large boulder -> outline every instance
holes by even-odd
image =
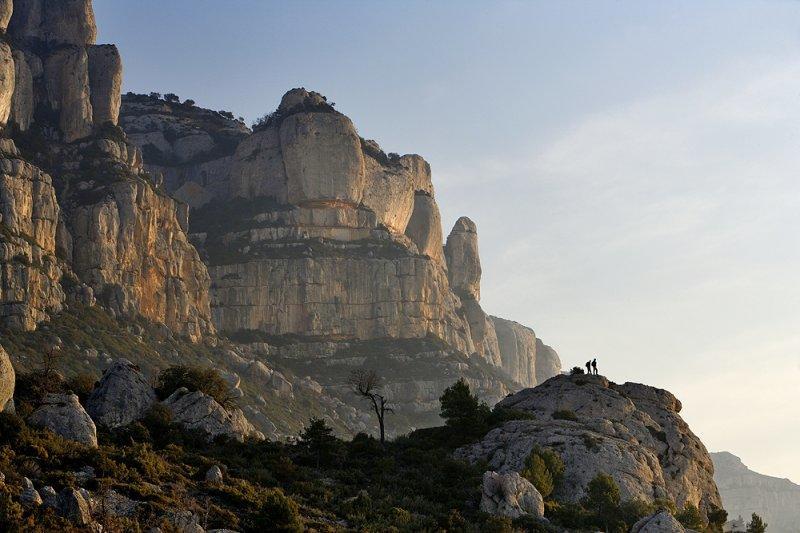
[[[499,473],[491,471],[486,471],[483,476],[480,509],[485,512],[514,519],[524,515],[531,515],[538,518],[544,517],[544,503],[543,498],[536,488],[526,479],[516,472]]]
[[[88,446],[97,447],[97,436],[96,427],[91,418],[80,404],[77,396],[73,394],[47,394],[41,406],[32,413],[28,419],[28,423],[36,427],[47,429],[64,438],[75,441]]]
[[[0,413],[13,405],[13,397],[15,386],[15,372],[8,355],[0,345]]]
[[[13,12],[13,0],[0,0],[0,31],[5,32],[7,28]]]
[[[210,441],[219,436],[225,436],[242,442],[247,437],[258,437],[259,434],[238,408],[226,409],[211,397],[199,391],[191,392],[182,387],[163,401],[163,405],[171,411],[173,417],[173,421],[188,429],[196,429],[205,432]]]
[[[651,515],[643,518],[635,523],[629,533],[684,533],[687,531],[667,510],[663,510]]]
[[[602,376],[559,375],[536,387],[523,390],[499,402],[498,407],[525,412],[531,419],[510,421],[488,433],[479,443],[461,448],[455,455],[473,461],[486,460],[491,468],[499,472],[520,471],[534,446],[550,447],[560,455],[565,465],[564,476],[553,494],[561,501],[576,502],[584,498],[589,482],[600,473],[610,474],[619,486],[623,499],[641,499],[647,501],[663,498],[672,499],[680,509],[690,503],[705,511],[722,505],[713,477],[713,466],[707,450],[678,414],[679,402],[667,391],[636,384],[615,385]]]
[[[406,228],[405,233],[417,247],[420,254],[431,257],[440,264],[444,266],[443,242],[440,211],[434,197],[425,192],[417,191],[414,196],[414,208]]]
[[[280,126],[280,143],[287,180],[287,198],[289,203],[297,205],[313,205],[321,202],[357,206],[363,198],[365,183],[364,160],[359,137],[350,119],[338,112],[299,112],[284,118]]]
[[[92,45],[88,47],[89,75],[93,120],[95,124],[101,125],[108,121],[117,125],[121,103],[122,69],[121,57],[116,45]]]
[[[480,282],[482,273],[478,248],[478,239],[476,225],[470,218],[461,216],[456,222],[447,239],[445,250],[450,286],[456,293],[464,297],[480,300]]]
[[[58,495],[56,502],[56,508],[59,514],[79,526],[84,527],[89,525],[93,522],[91,512],[90,503],[81,491],[74,488],[66,487]]]
[[[100,381],[87,400],[87,410],[96,423],[111,428],[117,428],[131,423],[142,418],[150,407],[157,401],[156,395],[145,377],[137,366],[125,359],[120,359],[105,370]]]

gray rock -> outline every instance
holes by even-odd
[[[667,510],[662,510],[652,515],[645,517],[640,520],[631,528],[630,533],[684,533],[687,531]]]
[[[58,505],[58,495],[53,487],[48,485],[42,488],[39,492],[40,496],[41,496],[43,505],[47,507],[51,507],[56,508]]]
[[[87,399],[87,410],[96,423],[111,428],[117,428],[131,423],[142,418],[150,408],[157,400],[155,393],[145,377],[137,366],[125,359],[118,359],[105,371],[99,383]]]
[[[39,493],[35,488],[32,482],[29,478],[25,477],[23,480],[23,490],[20,496],[20,501],[23,505],[34,506],[42,505],[43,501]]]
[[[205,480],[210,483],[219,484],[223,482],[224,478],[222,470],[218,465],[214,465],[206,472],[205,476]]]
[[[163,401],[163,405],[171,411],[175,422],[189,429],[196,429],[204,431],[208,435],[209,441],[219,436],[225,436],[241,441],[246,437],[256,437],[257,433],[255,429],[246,418],[240,409],[236,408],[227,410],[209,396],[199,391],[190,392],[185,388],[180,388]]]
[[[537,489],[526,479],[516,472],[499,473],[491,471],[486,471],[483,476],[480,509],[485,512],[514,519],[524,515],[530,515],[539,518],[544,517],[544,501]]]
[[[65,438],[93,447],[97,447],[96,425],[80,404],[77,396],[73,394],[48,394],[40,407],[33,412],[27,420],[31,425],[47,429]]]
[[[459,294],[467,296],[480,301],[480,282],[482,273],[479,255],[477,229],[475,223],[467,217],[461,216],[456,222],[447,239],[445,247],[445,253],[448,270],[448,276],[451,288]]]
[[[121,103],[122,69],[122,61],[116,45],[93,45],[88,47],[89,75],[93,120],[96,125],[101,125],[108,121],[117,125]]]
[[[80,526],[86,526],[92,523],[92,516],[89,501],[81,491],[71,488],[64,488],[58,495],[57,509],[59,514]]]

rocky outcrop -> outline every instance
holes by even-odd
[[[501,401],[498,406],[522,411],[532,416],[530,420],[511,421],[489,432],[480,443],[460,449],[457,455],[472,461],[486,460],[491,468],[501,472],[520,470],[534,446],[549,447],[558,452],[565,464],[564,480],[555,488],[554,496],[561,501],[577,502],[584,496],[588,482],[601,472],[611,475],[619,486],[623,499],[639,499],[650,501],[660,498],[670,498],[680,508],[690,503],[708,511],[712,506],[721,507],[720,497],[713,479],[713,465],[705,448],[680,417],[680,403],[670,392],[637,384],[614,385],[601,376],[557,376],[534,388],[526,389]]]
[[[25,53],[20,50],[13,50],[13,58],[15,70],[15,83],[11,106],[10,120],[23,132],[28,130],[33,119],[33,115],[35,106],[34,85],[34,74]],[[35,66],[40,72],[42,67],[41,61],[35,58]]]
[[[687,531],[668,511],[664,510],[643,518],[635,523],[630,532],[631,533],[683,533]]]
[[[16,72],[14,59],[10,46],[5,42],[0,42],[0,127],[5,126],[11,114],[13,95],[14,95]]]
[[[4,32],[7,30],[8,24],[11,18],[13,10],[13,0],[0,0],[0,31]]]
[[[240,441],[248,437],[263,438],[246,418],[239,408],[226,409],[209,396],[199,391],[190,392],[184,388],[180,388],[163,401],[163,405],[169,409],[173,417],[173,421],[188,429],[203,431],[212,440],[219,436],[223,436]]]
[[[9,32],[19,39],[26,42],[42,42],[52,46],[61,45],[84,45],[93,43],[98,35],[91,0],[14,0],[14,7],[9,26]]]
[[[740,458],[728,452],[711,453],[714,464],[714,479],[719,489],[723,504],[731,519],[742,517],[748,521],[753,513],[759,514],[769,526],[769,532],[790,533],[795,531],[800,523],[800,486],[787,479],[764,475],[753,471],[743,464]]]
[[[230,170],[230,197],[248,199],[265,197],[274,199],[278,203],[283,204],[287,202],[288,191],[287,180],[281,150],[280,134],[277,126],[269,126],[255,132],[241,142],[237,148],[232,160]]]
[[[46,89],[46,106],[58,113],[59,119],[58,125],[63,134],[66,142],[71,142],[80,138],[86,137],[92,132],[93,120],[89,81],[89,62],[86,48],[81,46],[67,46],[56,49],[44,60],[44,78]]]
[[[440,214],[435,199],[427,193],[418,190],[414,196],[414,204],[412,214],[406,227],[405,234],[416,246],[420,253],[431,258],[439,264],[444,266],[443,240]]]
[[[482,273],[478,248],[478,242],[477,229],[475,223],[467,217],[460,217],[456,222],[447,239],[445,250],[450,285],[453,290],[464,298],[480,301],[480,282]]]
[[[0,345],[0,412],[6,411],[12,404],[15,386],[15,372],[8,355]]]
[[[65,298],[60,281],[62,274],[62,268],[56,256],[56,236],[60,211],[50,176],[20,158],[14,143],[7,139],[0,141],[0,322],[8,326],[28,330],[34,329],[37,323],[61,309]]]
[[[88,398],[86,404],[87,411],[96,423],[112,429],[126,425],[142,418],[150,408],[157,400],[155,393],[145,377],[136,365],[125,359],[119,359],[104,371],[101,379]]]
[[[560,373],[561,365],[560,360],[555,350],[543,344],[536,336],[533,330],[516,322],[493,316],[491,318],[496,332],[501,360],[501,366],[511,379],[526,387],[532,387]]]
[[[117,125],[121,103],[122,69],[122,60],[116,45],[93,45],[88,47],[89,80],[91,95],[91,103],[94,123],[100,125],[109,122]]]
[[[537,489],[526,479],[516,472],[497,473],[497,472],[488,471],[483,474],[480,510],[484,512],[514,519],[524,515],[530,515],[540,519],[544,516],[544,501]]]
[[[77,396],[73,394],[47,394],[43,401],[42,405],[33,412],[28,419],[28,423],[36,427],[47,429],[64,438],[92,447],[97,447],[97,436],[95,424],[80,404]]]

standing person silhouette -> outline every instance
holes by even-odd
[[[587,370],[587,374],[591,375],[592,374],[591,365],[591,361],[587,361],[585,365]]]
[[[593,372],[591,372],[595,375],[598,375],[597,369],[597,365],[596,358],[592,360],[591,365],[593,369]]]

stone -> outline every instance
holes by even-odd
[[[295,88],[286,92],[282,98],[278,108],[278,113],[286,114],[301,106],[313,107],[322,105],[327,103],[326,98],[322,95],[314,91],[309,91],[304,88]]]
[[[221,469],[218,465],[214,465],[205,473],[205,478],[206,482],[214,484],[220,484],[224,481],[224,477]]]
[[[15,63],[11,48],[5,41],[0,42],[0,127],[5,126],[11,114],[13,97],[15,90],[15,82],[16,74]]]
[[[685,533],[687,530],[666,510],[662,510],[654,514],[643,518],[635,523],[629,533]]]
[[[7,407],[13,402],[13,398],[15,387],[15,371],[8,355],[0,345],[0,412],[5,411]]]
[[[534,388],[525,389],[502,400],[498,407],[522,411],[530,415],[532,419],[510,421],[488,433],[479,443],[458,449],[455,456],[472,461],[486,460],[491,468],[499,472],[520,471],[534,446],[550,447],[560,455],[565,465],[564,477],[554,493],[554,498],[567,502],[576,502],[585,496],[587,484],[600,472],[610,474],[619,486],[623,500],[636,498],[648,501],[668,497],[680,508],[692,503],[704,511],[722,506],[717,488],[712,478],[713,466],[704,446],[678,414],[679,403],[669,392],[637,384],[615,385],[602,376],[559,375]]]
[[[487,513],[514,519],[524,515],[530,515],[537,518],[544,518],[544,500],[536,488],[526,479],[516,472],[499,473],[488,471],[483,474],[480,510]]]
[[[93,120],[89,79],[89,63],[86,48],[81,46],[67,46],[58,49],[48,56],[44,64],[47,100],[51,108],[59,113],[59,125],[64,137],[65,142],[71,142],[87,136],[92,132]]]
[[[7,30],[18,39],[27,43],[44,42],[51,46],[62,45],[85,45],[93,43],[96,39],[97,31],[91,0],[15,0],[13,13]]]
[[[25,53],[19,50],[13,50],[13,56],[15,71],[15,83],[13,97],[11,103],[11,109],[10,120],[23,132],[28,130],[33,120],[34,107],[35,103],[34,96],[34,88],[33,75]]]
[[[101,125],[107,122],[118,123],[121,100],[122,74],[122,60],[116,45],[92,45],[87,48],[88,53],[89,79],[93,120],[96,125]]]
[[[287,178],[281,148],[280,134],[276,125],[256,131],[239,144],[233,157],[230,169],[230,195],[234,198],[250,199],[264,197],[274,198],[278,203],[286,203],[288,195]]]
[[[480,301],[480,282],[482,273],[478,248],[478,241],[476,225],[467,217],[459,217],[447,239],[445,250],[450,286],[458,295]]]
[[[443,249],[441,219],[439,209],[433,197],[424,192],[416,192],[414,198],[414,208],[406,228],[405,233],[417,247],[420,254],[430,257],[441,265],[445,264]]]
[[[714,466],[714,478],[721,495],[723,506],[728,512],[728,518],[733,519],[740,516],[749,520],[754,511],[769,525],[768,531],[779,533],[792,533],[800,522],[800,486],[787,479],[760,474],[747,467],[740,458],[729,452],[710,453]]]
[[[103,372],[101,379],[87,399],[86,405],[87,411],[96,423],[112,429],[127,425],[142,418],[157,400],[155,393],[146,378],[137,366],[125,359],[119,359]]]
[[[163,405],[171,411],[173,416],[173,421],[189,429],[196,429],[206,432],[210,441],[222,435],[242,442],[247,437],[255,436],[256,431],[239,408],[227,410],[209,396],[199,391],[190,392],[185,388],[180,388],[163,401]]]
[[[63,489],[58,495],[57,504],[58,513],[62,516],[68,519],[77,525],[83,527],[92,524],[92,516],[89,502],[84,493],[73,488],[68,488]]]
[[[48,507],[57,508],[58,504],[58,495],[54,488],[48,485],[42,488],[39,492],[42,499],[42,505]]]
[[[386,165],[365,153],[364,158],[365,163],[366,185],[363,200],[364,204],[375,212],[378,220],[391,231],[398,234],[404,234],[414,207],[414,184],[413,179],[405,167],[401,165]]]
[[[49,430],[62,437],[92,447],[97,447],[97,436],[95,424],[80,404],[77,396],[73,394],[47,394],[44,399],[42,405],[33,412],[28,419],[29,424]]]
[[[0,0],[0,31],[5,32],[12,16],[13,10],[13,0]]]
[[[128,518],[136,516],[142,502],[134,500],[112,489],[105,492],[101,496],[90,499],[90,504],[92,513],[98,515],[107,515],[115,517]]]
[[[202,186],[192,181],[186,181],[183,185],[176,190],[172,195],[175,199],[186,204],[193,209],[199,209],[206,205],[214,199],[214,195]]]
[[[29,478],[25,477],[23,479],[23,489],[20,495],[20,501],[23,505],[32,506],[42,505],[43,501],[39,493],[35,488],[32,482]]]
[[[289,203],[296,205],[318,202],[356,206],[361,202],[364,193],[365,179],[364,161],[359,138],[351,121],[340,113],[304,112],[291,115],[283,120],[280,127],[280,143],[287,181],[287,199]]]

